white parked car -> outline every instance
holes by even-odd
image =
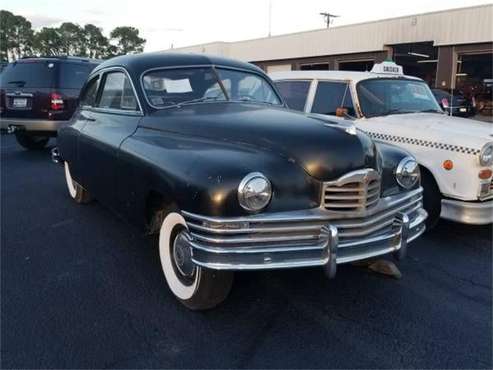
[[[429,214],[428,227],[434,226],[440,217],[459,222],[471,224],[488,224],[493,222],[493,185],[492,180],[493,158],[493,124],[449,116],[442,111],[427,84],[419,78],[404,75],[402,67],[392,62],[384,62],[374,66],[371,72],[331,71],[296,71],[272,73],[271,77],[275,82],[290,108],[310,113],[337,116],[352,120],[356,127],[368,133],[372,138],[400,146],[412,153],[420,164],[424,191],[424,206]]]

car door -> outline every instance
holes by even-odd
[[[64,133],[62,134],[63,140],[60,139],[60,134],[57,144],[63,154],[63,158],[70,164],[70,169],[72,177],[79,183],[84,184],[82,177],[82,164],[79,160],[78,145],[79,147],[79,138],[82,130],[88,121],[88,114],[95,105],[99,87],[100,78],[99,73],[95,75],[91,76],[82,89],[80,99],[80,103],[73,116],[70,125],[63,126],[59,131]]]
[[[101,85],[95,106],[84,111],[86,124],[81,130],[78,147],[81,170],[82,182],[89,192],[99,201],[116,210],[117,198],[117,178],[119,149],[123,141],[135,132],[142,115],[142,110],[137,98],[132,82],[127,72],[122,68],[113,68],[103,72],[101,76]]]

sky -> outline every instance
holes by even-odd
[[[333,27],[349,24],[440,10],[492,3],[485,0],[342,0],[337,1],[321,0],[153,0],[76,0],[16,0],[3,3],[0,7],[29,19],[35,28],[46,26],[56,26],[63,22],[71,22],[81,24],[92,23],[102,28],[106,36],[116,26],[132,26],[138,28],[142,37],[147,40],[145,51],[155,51],[168,49],[172,45],[178,47],[217,41],[234,41],[264,37],[269,34],[269,13],[271,14],[271,34],[275,35],[324,28],[324,21],[319,12],[327,12],[341,16],[334,20]],[[269,12],[269,2],[273,10]]]

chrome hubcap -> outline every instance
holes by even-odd
[[[184,232],[180,232],[177,236],[174,241],[173,248],[173,254],[174,260],[176,267],[180,274],[186,277],[192,277],[195,272],[195,265],[192,261],[192,256],[191,249],[188,244]]]

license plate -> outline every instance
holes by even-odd
[[[27,99],[25,98],[14,98],[13,101],[13,107],[16,108],[26,108],[27,106]]]
[[[460,110],[459,108],[460,112],[467,112],[467,108],[460,108]]]

